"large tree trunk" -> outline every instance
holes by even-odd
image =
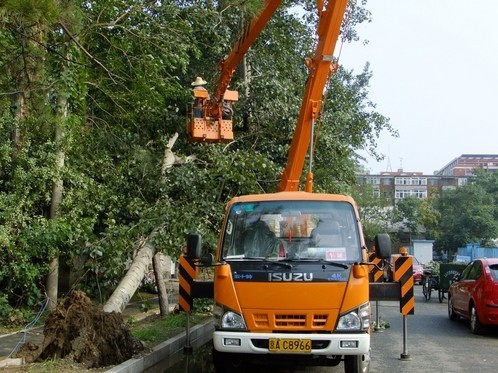
[[[164,275],[163,261],[164,257],[162,253],[159,252],[154,255],[153,260],[153,265],[156,283],[158,292],[160,313],[161,316],[165,316],[169,314],[169,309],[168,296],[166,288],[165,280]]]
[[[155,253],[155,249],[151,242],[154,235],[154,232],[144,241],[142,240],[139,244],[139,250],[125,276],[106,303],[103,308],[104,312],[116,312],[120,313],[125,309],[131,298],[138,288],[150,264]]]
[[[55,142],[59,150],[57,151],[55,169],[60,175],[65,163],[65,153],[61,150],[65,135],[64,130],[64,124],[67,118],[67,97],[63,94],[59,94],[57,98],[57,110],[55,134]],[[49,310],[54,310],[57,304],[58,290],[59,264],[59,258],[58,253],[52,258],[50,258],[49,267],[49,272],[46,281],[46,287],[47,295],[50,300],[48,307]],[[60,206],[62,201],[63,189],[63,181],[60,177],[54,180],[52,190],[52,195],[50,213],[50,219],[58,219],[60,215]]]

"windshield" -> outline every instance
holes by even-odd
[[[229,212],[225,227],[222,246],[222,259],[227,260],[249,259],[254,260],[264,259],[269,260],[320,260],[352,262],[361,260],[361,251],[357,219],[352,205],[346,202],[322,201],[265,201],[254,203],[238,203],[233,205]]]

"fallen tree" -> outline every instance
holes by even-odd
[[[83,364],[89,369],[119,364],[131,358],[144,348],[142,343],[132,335],[121,314],[115,312],[109,313],[103,312],[101,308],[93,304],[85,294],[79,291],[74,291],[59,303],[45,323],[43,332],[44,338],[41,346],[35,346],[29,342],[20,349],[16,356],[24,359],[26,363],[49,359],[61,359],[68,358],[76,362]]]
[[[152,240],[156,232],[154,232],[146,239],[140,240],[137,251],[137,253],[126,274],[104,306],[104,312],[117,312],[121,313],[126,307],[134,294],[140,285],[142,280],[147,272],[156,251],[152,243]]]

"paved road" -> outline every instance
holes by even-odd
[[[415,286],[415,292],[416,300],[415,315],[408,315],[406,323],[408,331],[406,349],[403,344],[403,318],[399,311],[399,304],[392,302],[379,302],[379,314],[381,319],[389,323],[391,327],[384,331],[372,333],[372,359],[370,373],[396,373],[403,372],[410,373],[433,372],[456,373],[493,373],[498,371],[498,330],[493,330],[485,335],[477,336],[470,333],[467,322],[463,320],[457,321],[449,321],[447,314],[447,304],[445,299],[441,304],[436,297],[427,302],[423,298],[420,286]],[[186,372],[214,372],[213,368],[208,366],[210,358],[207,348],[169,369],[167,373]],[[343,364],[336,367],[321,367],[301,369],[279,369],[274,367],[267,369],[258,369],[258,373],[266,373],[309,372],[320,373],[343,372]],[[401,353],[409,353],[410,360],[400,359]],[[373,312],[375,317],[375,303]],[[202,365],[196,365],[198,361]]]
[[[400,307],[391,303],[381,303],[380,316],[389,322],[392,327],[381,333],[372,333],[372,345],[373,353],[372,358],[371,373],[420,372],[466,372],[485,373],[498,371],[498,333],[495,329],[482,336],[471,335],[467,322],[463,320],[457,321],[450,321],[447,315],[447,304],[446,299],[440,304],[436,297],[426,303],[421,292],[421,286],[415,288],[416,300],[415,315],[408,316],[407,321],[408,334],[407,339],[407,351],[412,359],[408,361],[399,359],[403,351],[403,319],[397,313]]]

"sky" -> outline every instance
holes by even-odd
[[[399,133],[399,138],[394,138],[384,131],[378,141],[377,151],[385,155],[385,159],[378,163],[364,153],[359,153],[367,158],[366,168],[374,174],[386,171],[396,171],[401,168],[407,172],[422,172],[427,175],[431,175],[462,154],[498,154],[498,0],[368,0],[366,7],[372,14],[372,22],[357,27],[361,40],[368,39],[367,46],[360,42],[343,44],[339,57],[339,63],[347,69],[359,74],[368,61],[373,75],[370,81],[369,99],[377,105],[376,111],[389,118],[391,124]]]

